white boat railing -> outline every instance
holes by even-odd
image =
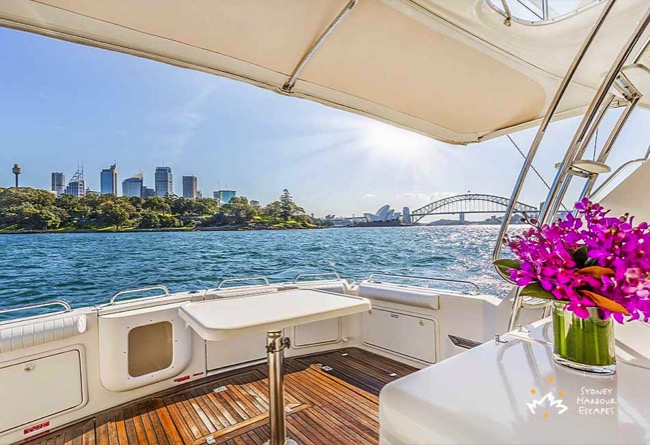
[[[120,296],[125,295],[129,295],[157,290],[162,290],[164,294],[141,297],[141,299],[146,299],[166,297],[171,295],[170,291],[166,286],[160,285],[155,285],[155,286],[133,289],[119,291],[114,294],[109,301],[108,306],[118,304],[117,299]],[[123,303],[129,301],[135,300],[137,298],[131,298],[118,303]]]
[[[57,306],[63,307],[63,310],[41,314],[36,315],[32,317],[26,317],[29,318],[42,317],[65,313],[71,312],[72,310],[71,306],[67,301],[58,299],[60,300],[54,300],[43,302],[11,307],[2,309],[0,309],[0,314],[4,314],[31,310],[44,307]],[[16,320],[14,319],[0,321],[0,324],[4,322],[11,322]]]
[[[218,290],[225,289],[223,284],[237,282],[263,281],[265,286],[269,286],[270,283],[267,277],[263,276],[251,276],[249,277],[239,277],[222,279],[219,283],[216,289]],[[228,286],[231,287],[239,287],[237,286]]]
[[[300,273],[296,275],[293,281],[293,285],[299,283],[301,278],[316,278],[321,277],[332,276],[333,278],[322,280],[318,280],[318,281],[340,281],[341,279],[340,275],[336,272],[324,272],[320,273]],[[317,281],[317,280],[306,280],[307,281]]]
[[[481,291],[478,285],[470,281],[435,277],[415,276],[390,273],[371,273],[367,279],[366,282],[384,283],[375,277],[382,277],[412,280],[417,280],[437,282],[452,283],[470,286],[474,288],[474,292],[462,292],[471,295],[480,295]]]

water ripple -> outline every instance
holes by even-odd
[[[118,290],[162,283],[174,291],[215,287],[221,278],[264,274],[273,282],[292,280],[296,274],[335,271],[345,278],[359,279],[378,271],[473,280],[487,292],[503,297],[509,287],[497,277],[489,263],[498,228],[490,226],[467,226],[463,227],[430,227],[339,229],[304,231],[125,233],[7,235],[0,236],[0,306],[4,307],[56,298],[66,298],[74,307],[107,302],[112,294]]]

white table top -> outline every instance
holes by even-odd
[[[370,301],[364,298],[323,291],[297,289],[250,296],[217,299],[208,301],[187,303],[180,306],[179,311],[182,318],[203,338],[210,341],[219,341],[235,336],[280,330],[287,327],[360,313],[371,309]]]
[[[380,395],[381,444],[516,444],[544,443],[549,444],[634,444],[650,442],[650,371],[647,367],[648,326],[641,323],[635,326],[617,326],[617,350],[620,354],[616,374],[612,376],[594,376],[557,365],[553,362],[550,323],[543,323],[528,335],[518,333],[501,337],[508,343],[497,344],[493,341],[393,382],[384,387]],[[568,408],[563,412],[545,403],[532,413],[527,404],[544,398],[548,393]],[[632,342],[619,338],[618,329],[623,334],[633,328],[636,340]]]

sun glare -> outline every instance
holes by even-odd
[[[437,142],[422,135],[379,122],[371,121],[365,121],[359,127],[359,131],[361,135],[361,146],[383,156],[406,158],[415,158],[426,155],[431,155],[430,150],[435,150]]]

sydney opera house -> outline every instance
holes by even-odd
[[[367,222],[385,222],[399,220],[401,214],[395,211],[387,204],[380,208],[375,214],[369,213],[364,213],[364,218],[365,216]]]
[[[396,212],[388,204],[383,206],[375,213],[364,213],[364,217],[366,222],[358,225],[368,226],[377,225],[381,226],[388,225],[393,225],[410,224],[410,215],[409,208],[405,207],[402,213]]]

